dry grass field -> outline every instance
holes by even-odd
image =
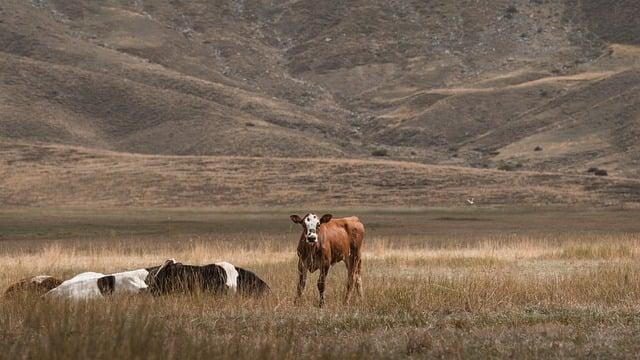
[[[31,297],[0,300],[0,345],[2,358],[91,358],[98,359],[131,358],[415,358],[433,357],[440,358],[634,358],[640,349],[640,304],[640,262],[640,211],[584,210],[555,208],[381,209],[342,209],[332,212],[337,216],[358,214],[367,227],[364,269],[365,298],[346,306],[340,303],[346,272],[341,264],[330,270],[326,309],[316,308],[315,274],[311,278],[302,305],[293,305],[295,282],[295,246],[300,230],[287,219],[290,212],[276,209],[125,209],[1,209],[0,217],[0,289],[27,275],[50,274],[65,277],[87,270],[110,272],[158,264],[168,256],[197,265],[223,259],[255,271],[271,285],[274,294],[263,300],[216,296],[114,297],[88,302],[53,302]]]
[[[59,145],[35,145],[0,141],[0,203],[16,207],[79,206],[118,207],[212,207],[229,206],[292,207],[329,207],[334,203],[342,206],[389,207],[459,207],[466,204],[466,199],[474,197],[478,205],[528,206],[561,205],[636,208],[640,205],[640,179],[613,176],[601,177],[590,174],[575,175],[552,172],[507,171],[423,164],[401,161],[365,159],[338,159],[278,158],[227,156],[169,156],[128,154]]]

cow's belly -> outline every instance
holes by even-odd
[[[322,264],[322,258],[323,257],[319,256],[306,262],[306,267],[310,273],[313,273],[319,269],[321,264]],[[336,255],[332,256],[330,264],[332,265],[339,262],[343,260],[342,256],[338,254],[339,255]]]

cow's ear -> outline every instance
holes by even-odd
[[[332,215],[330,214],[326,214],[322,216],[320,220],[320,223],[325,223],[329,222],[332,218]]]
[[[101,294],[104,295],[108,295],[114,292],[115,286],[115,277],[112,275],[108,276],[106,276],[102,277],[97,280],[97,285]]]
[[[301,220],[300,216],[296,215],[291,215],[290,218],[294,223],[302,223],[302,218]]]

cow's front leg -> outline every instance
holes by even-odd
[[[321,309],[324,305],[324,297],[325,285],[326,277],[328,273],[329,269],[330,266],[322,266],[321,269],[317,285],[319,293],[319,306]]]
[[[299,258],[298,267],[298,276],[299,274],[298,281],[297,290],[296,294],[295,303],[299,302],[306,285],[307,269],[304,263]]]

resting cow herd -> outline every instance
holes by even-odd
[[[94,272],[85,272],[63,281],[49,275],[41,275],[23,279],[7,288],[4,296],[12,296],[23,293],[33,293],[48,298],[61,298],[81,300],[95,299],[118,294],[134,294],[149,293],[156,296],[175,293],[190,293],[197,292],[217,294],[232,293],[251,296],[263,296],[271,290],[266,282],[251,271],[235,266],[227,262],[220,262],[203,266],[183,264],[169,258],[162,265],[109,274]],[[338,262],[343,261],[347,269],[347,287],[344,299],[345,303],[349,301],[352,290],[356,288],[358,295],[362,297],[361,262],[361,251],[364,235],[364,227],[357,217],[333,219],[329,213],[319,218],[314,214],[308,214],[301,218],[297,214],[290,217],[293,222],[301,224],[303,231],[298,242],[298,282],[296,296],[296,302],[300,298],[305,288],[307,273],[320,270],[317,286],[319,293],[319,307],[324,305],[325,280],[330,267]]]
[[[46,298],[62,298],[84,300],[100,298],[114,294],[137,294],[149,292],[154,295],[160,295],[178,292],[197,292],[224,293],[228,292],[259,296],[269,291],[268,285],[254,273],[226,262],[222,262],[203,266],[185,265],[170,258],[159,266],[109,274],[93,272],[84,272],[64,281],[46,275],[24,279],[9,287],[5,292],[5,296],[12,296],[27,291],[42,295]]]

